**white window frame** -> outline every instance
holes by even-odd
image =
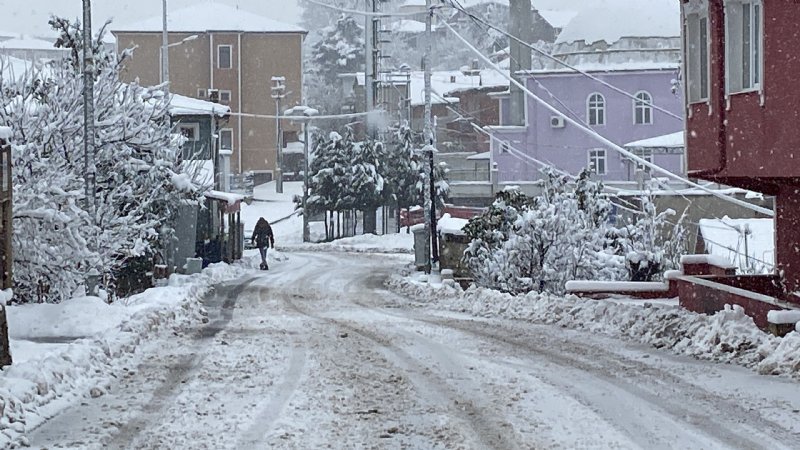
[[[199,133],[199,123],[179,123],[177,126],[179,133],[186,138],[187,142],[196,142],[200,140]],[[189,138],[184,135],[183,130],[191,130],[194,137],[193,138]]]
[[[760,92],[763,97],[764,53],[763,45],[764,37],[764,9],[762,0],[725,0],[724,4],[725,26],[725,85],[726,97],[731,95],[754,92]],[[745,28],[744,18],[745,5],[749,8],[748,35],[750,50],[745,58],[745,42],[744,38]],[[758,10],[758,17],[754,15]]]
[[[587,98],[587,121],[590,126],[603,126],[607,124],[606,109],[606,100],[604,96],[597,92],[592,92]],[[600,102],[593,101],[594,96],[599,96]],[[592,118],[592,112],[595,112],[594,120],[594,124]],[[603,120],[598,120],[600,118]]]
[[[204,88],[198,88],[197,91],[197,98],[205,100],[209,99],[208,98],[207,90]]]
[[[607,175],[608,163],[607,150],[600,148],[596,148],[594,149],[590,149],[587,154],[588,166],[589,170],[597,175]],[[602,171],[599,171],[597,167],[597,161],[602,161]]]
[[[228,90],[220,90],[219,93],[219,100],[221,104],[223,104],[227,105],[231,103],[232,95],[232,91]],[[229,96],[227,100],[224,100],[223,97],[225,95]]]
[[[220,69],[227,70],[233,68],[233,49],[232,51],[233,45],[222,44],[217,46],[217,68]],[[228,59],[229,67],[223,67],[221,63],[222,62],[221,53],[222,48],[227,48],[229,52],[229,61]]]
[[[711,49],[709,8],[707,0],[695,0],[683,5],[685,21],[684,28],[685,40],[684,44],[685,48],[684,76],[686,87],[687,104],[709,103],[711,88]],[[695,53],[691,50],[694,39],[701,40],[703,22],[705,26],[705,42],[699,42]],[[702,73],[705,68],[705,74]]]
[[[654,165],[654,153],[652,149],[642,149],[640,150],[635,150],[633,153],[637,156]],[[649,172],[651,171],[650,167],[646,166],[642,164],[637,161],[633,161],[635,164],[635,171],[641,171]]]
[[[235,146],[233,128],[223,128],[219,130],[219,149],[224,150],[233,151]],[[230,148],[223,147],[223,141],[224,143],[223,134],[229,133],[230,137]]]
[[[636,100],[632,100],[633,110],[633,121],[634,125],[653,125],[653,96],[647,91],[642,90],[635,93]],[[642,114],[642,121],[639,123],[637,114],[640,110]],[[647,95],[647,100],[638,98],[642,95]]]

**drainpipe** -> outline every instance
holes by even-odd
[[[214,44],[213,33],[209,32],[209,49],[210,63],[209,68],[210,80],[210,84],[209,88],[214,90]]]
[[[237,47],[238,51],[237,62],[238,86],[237,98],[238,108],[237,112],[242,114],[242,70],[241,72],[242,51],[241,47],[242,43],[242,33],[238,33],[237,38]],[[239,148],[237,153],[238,165],[238,174],[242,177],[242,154],[243,150],[242,127],[243,116],[239,116],[237,119],[238,137],[238,144]]]

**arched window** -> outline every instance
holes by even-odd
[[[603,96],[597,92],[589,96],[587,101],[589,125],[605,125],[605,100]]]
[[[635,94],[636,100],[633,101],[634,111],[634,123],[638,125],[643,124],[653,124],[652,101],[652,96],[647,92],[641,91]]]

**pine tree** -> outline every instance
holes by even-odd
[[[405,209],[409,212],[410,208],[421,203],[420,193],[417,188],[420,177],[421,164],[414,150],[412,131],[408,126],[401,126],[394,135],[394,142],[389,148],[386,160],[386,173],[385,200],[386,204],[393,202],[397,208],[397,223],[400,227],[400,210]]]
[[[354,197],[354,208],[363,212],[364,220],[364,233],[376,233],[374,219],[376,209],[382,205],[384,198],[384,178],[382,172],[386,169],[381,162],[384,151],[382,143],[368,139],[363,142],[355,144],[353,148],[353,159],[351,167],[352,177],[350,188]],[[372,222],[367,218],[372,217]]]
[[[313,45],[309,52],[307,85],[309,101],[324,113],[339,113],[344,96],[339,74],[354,73],[363,70],[365,62],[364,48],[363,27],[355,18],[342,14],[334,24],[324,29],[320,40]]]

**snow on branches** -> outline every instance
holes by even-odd
[[[314,141],[313,158],[310,164],[310,179],[308,207],[311,214],[328,212],[329,220],[326,224],[328,240],[334,239],[334,222],[333,215],[355,210],[369,212],[383,205],[395,205],[399,209],[421,204],[422,190],[429,167],[422,154],[414,149],[410,130],[405,127],[400,129],[391,145],[368,139],[362,142],[354,142],[352,133],[348,128],[343,136],[335,132],[326,137],[318,132]],[[435,165],[434,175],[438,202],[441,206],[449,192],[446,164]]]
[[[516,294],[534,291],[561,294],[565,292],[566,282],[572,280],[613,280],[650,281],[660,276],[663,271],[672,268],[686,241],[686,234],[680,220],[676,226],[666,220],[675,213],[671,210],[658,212],[650,192],[640,197],[640,210],[629,208],[629,216],[613,216],[615,198],[604,193],[602,184],[591,180],[589,171],[584,171],[573,181],[551,169],[544,169],[540,195],[530,198],[513,189],[500,192],[495,201],[485,213],[471,220],[463,230],[472,241],[463,256],[478,285]]]
[[[181,179],[179,140],[174,138],[168,112],[168,99],[161,89],[120,82],[119,63],[110,55],[104,53],[100,35],[96,38],[95,131],[94,135],[96,186],[96,208],[87,208],[84,195],[83,130],[83,82],[76,51],[64,60],[50,63],[40,72],[30,72],[16,80],[5,79],[0,87],[0,123],[12,127],[12,155],[14,195],[14,272],[16,297],[24,301],[59,301],[70,297],[83,282],[85,274],[92,268],[102,271],[107,287],[114,288],[114,279],[130,258],[155,255],[172,232],[168,224],[176,204],[185,199],[197,199],[197,194],[192,187],[175,181]],[[58,43],[72,50],[80,41],[81,28],[55,17],[50,23],[61,33]]]

